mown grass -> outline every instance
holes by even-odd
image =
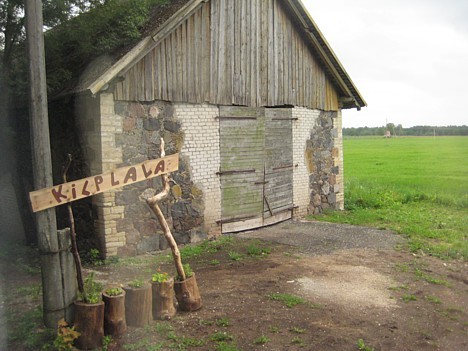
[[[445,258],[468,258],[468,137],[415,137],[390,139],[376,138],[353,138],[344,140],[345,198],[345,212],[329,212],[325,216],[313,217],[322,220],[391,229],[408,236],[410,249]]]

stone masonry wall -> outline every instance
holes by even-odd
[[[297,107],[292,109],[292,117],[298,119],[293,121],[293,164],[296,166],[293,171],[293,202],[296,207],[293,214],[295,218],[303,217],[308,214],[309,207],[311,199],[309,190],[309,178],[314,169],[312,162],[313,160],[310,154],[310,150],[306,148],[307,142],[310,138],[311,132],[315,126],[318,118],[320,114],[320,110],[313,110],[301,107]]]
[[[192,177],[200,175],[196,172],[198,161],[193,169],[189,162],[196,161],[189,152],[190,146],[197,138],[203,138],[203,126],[200,121],[200,129],[192,130],[199,122],[187,126],[186,120],[202,121],[201,114],[194,112],[195,107],[190,111],[168,102],[158,101],[148,104],[133,102],[122,102],[116,101],[115,106],[116,114],[122,117],[122,132],[115,135],[116,146],[122,150],[122,164],[116,166],[129,165],[160,157],[160,138],[164,137],[166,154],[180,153],[179,171],[170,174],[173,181],[169,198],[161,203],[161,208],[177,242],[184,243],[199,240],[206,237],[205,222],[205,194]],[[118,249],[117,255],[135,255],[168,247],[159,224],[147,205],[140,197],[144,190],[148,188],[161,189],[161,181],[160,176],[149,180],[125,187],[116,193],[115,200],[115,206],[124,208],[124,216],[117,220],[117,232],[125,233],[126,244]],[[202,147],[196,149],[202,151]],[[204,153],[196,151],[201,155]]]
[[[342,145],[341,112],[323,112],[322,110],[315,126],[311,132],[307,145],[306,155],[311,161],[307,163],[312,167],[309,181],[311,196],[311,202],[309,208],[309,213],[317,214],[328,208],[339,209],[343,209],[344,205],[343,186],[343,160]]]

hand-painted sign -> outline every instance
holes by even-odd
[[[30,196],[33,212],[37,212],[49,208],[97,194],[113,189],[121,187],[164,174],[172,172],[177,170],[179,165],[179,154],[175,154],[158,159],[146,161],[136,165],[120,168],[108,173],[94,176],[66,183],[49,188],[31,192]]]

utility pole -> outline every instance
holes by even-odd
[[[36,190],[53,186],[48,116],[47,107],[47,98],[43,30],[42,0],[25,0],[26,27],[29,63],[30,91],[30,111],[33,163],[34,185]],[[41,256],[41,262],[43,297],[43,316],[44,324],[48,327],[57,327],[57,323],[61,318],[65,318],[64,290],[60,260],[56,221],[55,208],[36,213],[38,244]]]

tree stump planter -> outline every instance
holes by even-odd
[[[151,282],[152,286],[152,314],[154,320],[168,320],[175,316],[176,312],[174,296],[174,280],[175,279],[171,278],[164,282]]]
[[[104,335],[104,302],[101,301],[95,304],[92,304],[79,301],[74,301],[75,309],[75,317],[74,324],[75,330],[81,334],[74,343],[78,349],[85,350],[100,348],[101,349]]]
[[[142,327],[148,324],[152,321],[152,289],[150,283],[145,283],[142,287],[134,288],[136,287],[125,286],[124,289],[126,293],[125,304],[125,311],[127,326]]]
[[[192,273],[192,276],[183,281],[175,281],[174,286],[175,293],[179,306],[180,310],[189,312],[199,310],[202,306],[202,302],[198,287],[196,280],[195,273]]]
[[[109,295],[104,291],[102,295],[105,306],[104,315],[104,329],[105,335],[109,335],[116,339],[121,338],[125,334],[127,327],[126,323],[125,306],[125,300],[126,294],[124,290],[120,295],[114,296]]]

